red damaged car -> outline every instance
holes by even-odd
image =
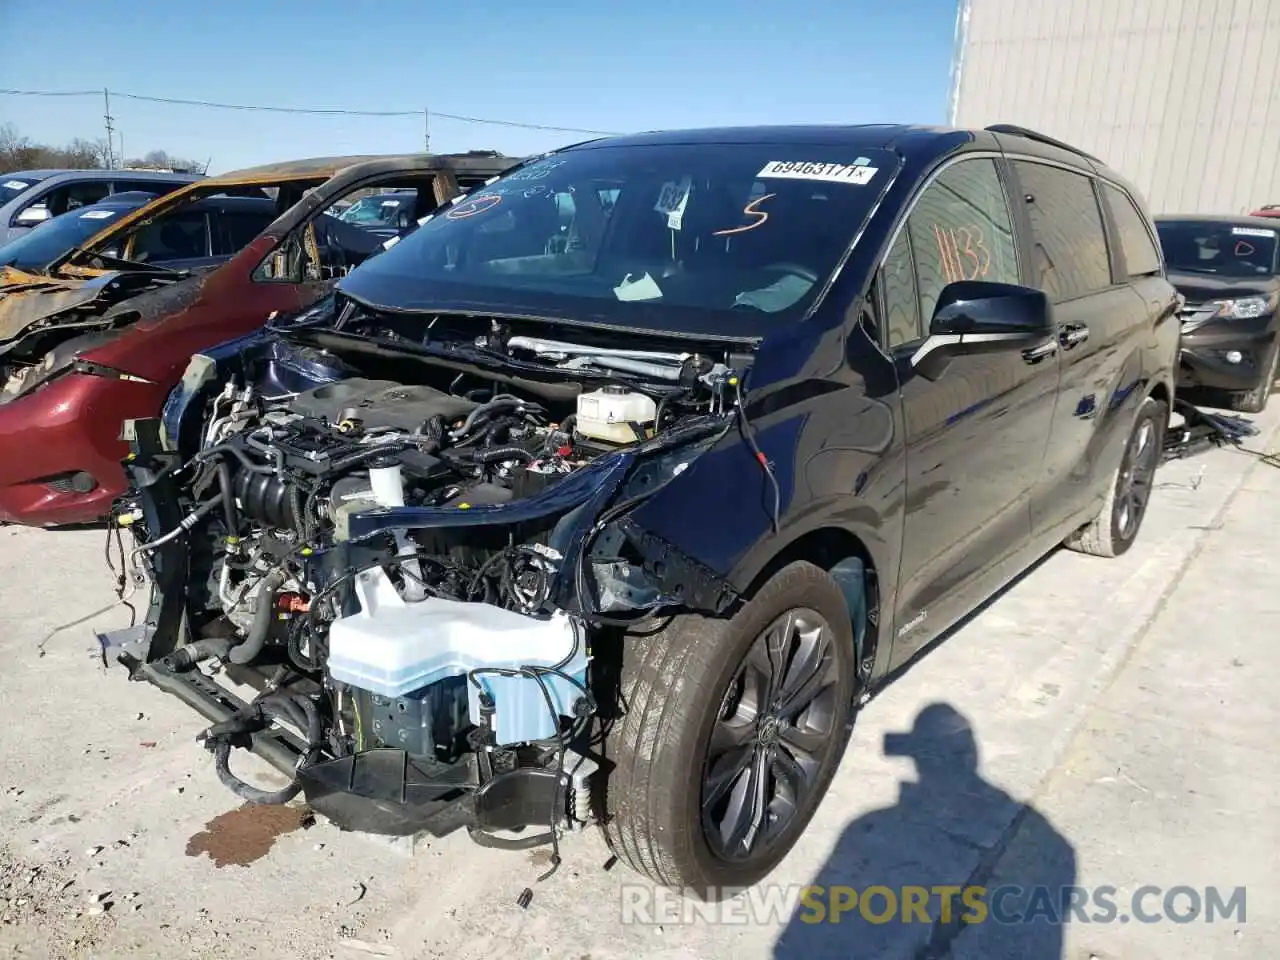
[[[273,314],[301,310],[322,296],[336,280],[383,247],[388,234],[341,221],[325,212],[336,202],[390,189],[406,191],[395,227],[405,232],[443,203],[519,162],[485,150],[466,154],[331,158],[272,165],[204,179],[133,212],[36,274],[0,269],[0,522],[47,526],[97,522],[126,487],[121,463],[128,449],[120,434],[123,420],[157,415],[193,353],[255,330]],[[195,207],[201,200],[218,195],[264,195],[273,195],[279,215],[264,231],[236,237],[234,223],[211,224]],[[195,271],[161,267],[156,249],[181,241],[183,235],[226,253],[223,260]]]

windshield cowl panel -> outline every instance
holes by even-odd
[[[808,315],[899,165],[895,153],[827,144],[635,144],[568,151],[539,160],[455,201],[406,238],[351,273],[339,286],[350,297],[381,310],[427,312],[453,310],[549,317],[591,325],[733,339],[756,339]]]

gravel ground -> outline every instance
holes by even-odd
[[[300,808],[243,808],[217,781],[209,755],[193,740],[203,722],[175,700],[101,662],[92,631],[127,623],[126,612],[112,609],[42,642],[53,628],[104,607],[112,600],[100,533],[0,528],[0,696],[5,722],[0,758],[0,955],[30,957],[476,958],[503,955],[600,960],[627,957],[916,957],[934,953],[961,957],[1275,956],[1279,838],[1271,804],[1280,781],[1273,742],[1280,663],[1274,642],[1280,612],[1265,574],[1280,527],[1280,474],[1258,461],[1231,451],[1214,451],[1165,467],[1139,545],[1115,562],[1056,552],[863,709],[841,771],[809,831],[769,882],[779,884],[923,884],[1037,876],[1047,865],[1089,884],[1249,883],[1250,922],[1231,926],[1068,925],[1032,948],[1014,931],[989,924],[958,933],[932,924],[803,924],[785,914],[751,924],[666,916],[625,923],[623,905],[651,890],[620,865],[606,870],[609,853],[594,831],[567,839],[560,873],[539,885],[547,854],[487,851],[459,835],[419,843],[415,850],[336,830]],[[883,752],[884,734],[909,731],[930,704],[942,704],[973,726],[978,765],[933,772]],[[1273,403],[1252,446],[1271,450],[1280,410]],[[271,774],[249,757],[238,768],[269,783]],[[527,909],[515,902],[526,886],[535,890]]]

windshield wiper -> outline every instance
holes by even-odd
[[[424,358],[435,358],[445,361],[465,362],[497,372],[564,375],[567,371],[556,364],[512,358],[499,351],[465,342],[446,340],[420,342],[400,334],[385,335],[311,326],[281,328],[280,333],[287,337],[314,340],[318,338],[335,337],[357,344],[367,344]],[[572,371],[576,376],[594,381],[617,382],[623,378],[616,373],[586,369],[577,369]]]

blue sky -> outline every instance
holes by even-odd
[[[304,4],[261,0],[225,0],[221,3],[0,0],[0,88],[68,90],[109,88],[137,94],[235,103],[379,110],[422,109],[532,123],[615,131],[754,123],[917,121],[944,122],[957,0],[682,0],[651,0],[610,9],[607,3],[567,0],[538,4],[469,0],[449,4],[419,0],[313,0]],[[298,116],[156,104],[113,98],[111,109],[129,157],[157,148],[212,164],[211,172],[296,157],[422,149],[423,119]],[[35,141],[60,143],[76,136],[103,137],[102,98],[0,97],[0,119]],[[491,147],[517,156],[586,138],[580,134],[519,129],[432,118],[431,145],[437,152]]]

